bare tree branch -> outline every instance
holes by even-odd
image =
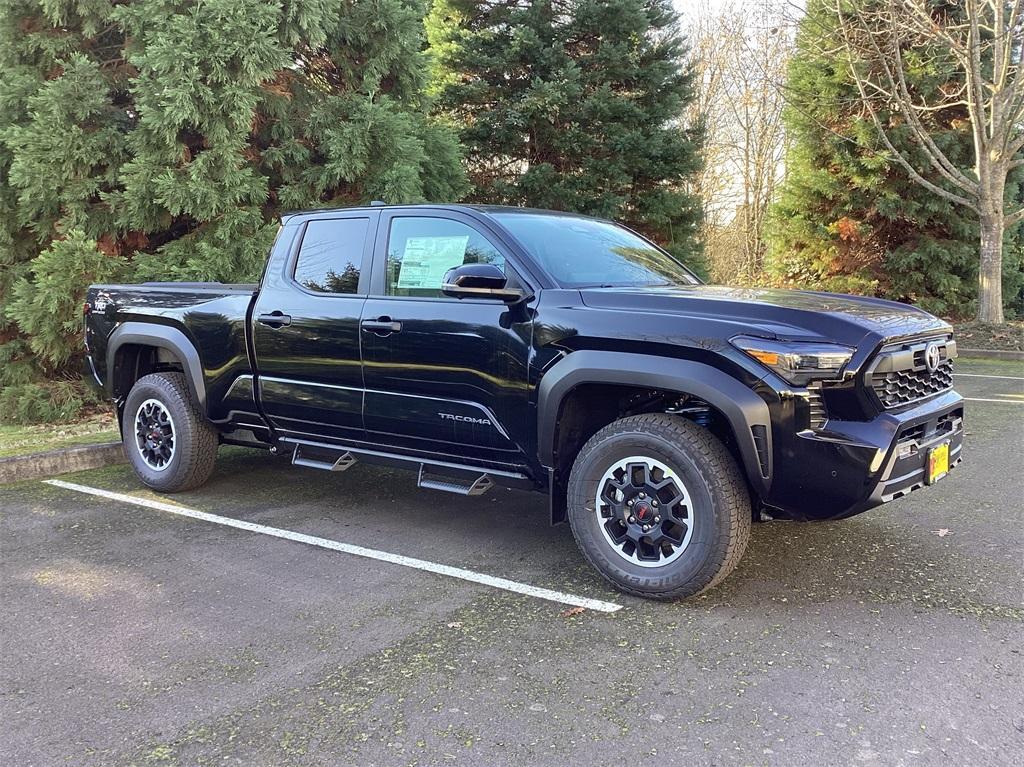
[[[1005,192],[1009,173],[1024,164],[1024,67],[1020,61],[1024,42],[1024,0],[962,0],[957,4],[938,5],[928,0],[834,0],[845,56],[863,105],[892,160],[904,169],[913,181],[939,197],[966,207],[978,215],[980,227],[979,320],[1002,322],[1001,275],[1003,233],[1024,219],[1024,208],[1007,203]],[[947,110],[967,108],[974,161],[970,169],[959,166],[944,152],[935,137],[934,118]],[[896,147],[882,112],[899,114],[925,159],[943,184],[927,177]],[[961,82],[953,88],[938,88],[936,94],[915,94],[907,74],[916,66],[942,67],[955,66]]]
[[[923,147],[925,155],[933,167],[946,179],[962,190],[965,194],[954,193],[925,178],[895,146],[878,112],[875,99],[868,92],[869,87],[900,105],[902,114],[906,115],[916,138],[918,133],[913,116],[912,100],[905,98],[906,88],[905,79],[902,90],[897,84],[897,77],[889,67],[886,52],[881,49],[876,38],[869,33],[867,44],[876,61],[880,63],[891,87],[887,88],[869,81],[859,70],[854,52],[859,50],[858,42],[854,40],[852,24],[844,11],[842,0],[836,0],[836,12],[843,37],[846,42],[847,62],[861,97],[862,104],[872,121],[880,138],[894,160],[901,165],[916,182],[935,194],[977,212],[977,208],[968,195],[976,191],[974,185],[937,149],[933,152],[929,145],[935,146],[929,135]],[[867,26],[867,20],[858,12],[857,23]],[[903,76],[901,68],[899,77]]]
[[[753,278],[762,268],[766,248],[762,234],[768,210],[784,168],[786,136],[781,117],[785,101],[782,86],[794,38],[778,17],[774,3],[762,0],[757,5],[713,5],[703,0],[692,7],[691,42],[699,85],[697,102],[706,123],[705,168],[697,185],[706,210],[704,232],[709,264],[715,280],[742,281]]]

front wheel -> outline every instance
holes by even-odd
[[[125,453],[140,480],[155,490],[169,493],[192,489],[204,483],[213,471],[218,443],[218,433],[205,419],[191,397],[184,377],[181,373],[167,372],[147,375],[136,381],[126,400],[122,418],[122,436]]]
[[[586,559],[621,591],[648,598],[671,599],[692,596],[719,583],[736,567],[748,543],[751,525],[751,507],[745,483],[730,452],[709,431],[679,416],[664,414],[647,414],[623,418],[602,429],[587,442],[575,461],[568,484],[568,517],[574,536]]]

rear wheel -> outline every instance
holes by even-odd
[[[681,417],[667,414],[647,414],[620,419],[601,430],[585,444],[574,464],[568,486],[568,517],[575,537],[586,558],[606,578],[626,593],[652,598],[671,599],[694,595],[717,584],[735,568],[750,538],[751,512],[746,486],[731,454],[709,431]]]
[[[182,373],[167,372],[148,375],[136,382],[126,400],[122,420],[122,438],[126,454],[139,479],[148,486],[162,492],[176,492],[194,488],[204,483],[213,471],[218,443],[218,433],[205,419],[192,399]]]

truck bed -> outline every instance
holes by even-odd
[[[230,397],[228,393],[240,378],[252,379],[246,343],[246,318],[257,287],[253,284],[228,284],[216,282],[151,282],[140,284],[101,284],[91,286],[87,292],[86,343],[88,364],[97,384],[112,392],[109,376],[116,354],[132,354],[132,346],[140,342],[134,339],[155,336],[164,340],[148,342],[158,343],[157,362],[161,364],[177,363],[187,370],[185,356],[197,353],[203,380],[203,388],[210,397],[210,417],[215,419],[225,416],[230,409],[253,411],[251,386],[236,386]],[[241,401],[233,401],[237,392]],[[143,358],[146,365],[153,363]]]

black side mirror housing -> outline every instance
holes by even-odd
[[[502,269],[491,263],[465,264],[452,268],[445,273],[442,283],[442,293],[447,296],[458,298],[474,298],[493,299],[511,303],[521,300],[524,296],[523,291],[507,287],[507,279]]]

